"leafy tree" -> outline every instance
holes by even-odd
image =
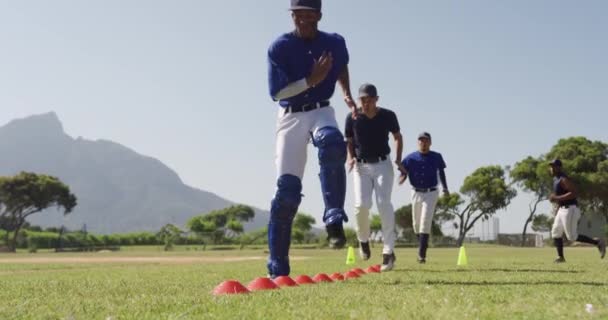
[[[293,227],[295,229],[302,230],[300,231],[307,232],[313,229],[312,228],[312,227],[316,222],[315,218],[307,214],[303,213],[297,213],[294,218]]]
[[[467,232],[471,230],[479,219],[488,219],[499,210],[506,208],[517,192],[505,182],[505,174],[504,169],[499,166],[488,166],[479,168],[466,178],[460,192],[466,197],[466,201],[460,194],[456,193],[440,198],[437,208],[438,214],[442,219],[451,220],[456,220],[454,223],[459,232],[458,245],[461,245]]]
[[[226,225],[226,229],[229,230],[235,234],[237,234],[237,235],[243,232],[244,230],[243,224],[239,221],[235,220],[229,220]]]
[[[536,231],[537,232],[548,232],[551,230],[554,219],[554,218],[549,216],[545,214],[539,214],[534,217],[532,224],[532,230]]]
[[[172,249],[175,242],[181,236],[182,232],[179,228],[172,224],[164,225],[156,235],[156,237],[160,242],[164,244],[165,251],[168,251]]]
[[[525,247],[525,242],[528,225],[533,222],[539,204],[547,199],[551,192],[552,182],[548,167],[547,162],[544,158],[534,158],[529,156],[516,164],[510,172],[511,177],[513,182],[517,184],[523,191],[534,194],[534,198],[529,204],[529,214],[524,224],[522,235],[522,241],[521,245]]]
[[[26,172],[22,172],[17,175],[12,177],[0,177],[0,219],[7,221],[13,233],[13,237],[8,242],[9,249],[15,252],[17,235],[26,221],[28,217],[50,207],[63,208],[64,215],[68,214],[73,210],[77,203],[76,197],[70,191],[69,187],[63,183],[58,178],[51,176]]]
[[[309,242],[314,236],[311,231],[313,226],[316,222],[315,218],[307,214],[299,212],[294,218],[292,230],[292,238],[294,242],[298,243]]]
[[[249,221],[254,218],[255,212],[251,207],[243,205],[235,205],[219,210],[215,210],[208,213],[192,217],[187,223],[188,229],[204,237],[209,237],[216,244],[221,242],[227,234],[231,232],[236,236],[244,231],[243,222]]]
[[[379,215],[377,214],[373,214],[370,223],[370,231],[373,233],[380,231],[382,228],[381,219]]]
[[[602,213],[608,217],[608,144],[600,141],[592,141],[584,137],[572,137],[564,139],[560,139],[545,156],[546,159],[551,159],[558,158],[562,160],[563,166],[565,171],[577,185],[579,204],[584,211],[593,211]]]

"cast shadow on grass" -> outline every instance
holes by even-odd
[[[427,285],[440,285],[448,286],[452,285],[459,286],[499,286],[522,285],[554,285],[558,286],[571,285],[596,286],[607,286],[608,283],[604,282],[582,281],[556,281],[552,280],[540,281],[474,281],[459,281],[429,280],[420,282]]]
[[[440,273],[467,272],[500,272],[523,273],[552,273],[575,274],[583,273],[586,271],[576,270],[562,270],[540,269],[517,269],[495,268],[491,268],[487,269],[448,269],[444,270],[422,269],[395,269],[394,272],[417,272]]]
[[[516,286],[520,285],[531,286],[538,286],[547,285],[558,286],[577,285],[598,287],[603,286],[608,286],[608,283],[604,282],[582,281],[556,281],[552,280],[540,281],[460,281],[438,280],[414,281],[413,282],[400,280],[394,280],[396,281],[380,282],[373,281],[373,285],[392,286],[419,286],[423,285],[438,286]],[[367,281],[350,281],[349,284],[356,284],[369,286],[371,283]]]

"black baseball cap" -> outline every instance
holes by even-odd
[[[426,132],[423,132],[418,135],[418,140],[422,139],[423,138],[427,138],[425,139],[431,140],[431,136],[430,133]]]
[[[549,164],[549,165],[554,166],[561,167],[562,165],[562,163],[560,159],[553,159]]]
[[[291,6],[289,10],[314,10],[321,11],[321,0],[291,0]]]
[[[366,97],[378,97],[377,91],[376,87],[372,84],[368,83],[364,83],[359,89],[359,98]]]

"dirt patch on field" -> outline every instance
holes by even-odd
[[[165,264],[183,264],[206,263],[242,262],[245,261],[257,261],[266,260],[267,257],[256,256],[234,257],[181,257],[178,256],[174,257],[38,257],[0,258],[0,264],[84,264],[107,263],[151,263],[156,264],[160,263]],[[290,257],[290,260],[303,260],[308,259],[308,257]]]

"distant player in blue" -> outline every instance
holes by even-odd
[[[412,188],[412,211],[413,227],[419,241],[418,263],[426,263],[426,254],[435,208],[439,196],[438,187],[438,175],[441,182],[442,188],[444,195],[449,195],[446,179],[445,171],[446,165],[441,154],[430,150],[431,142],[432,144],[431,135],[427,132],[423,132],[418,137],[418,146],[419,150],[410,154],[402,161],[402,165],[405,170],[400,177],[399,184],[403,184],[409,175]]]
[[[302,197],[302,181],[307,155],[307,145],[310,140],[318,149],[321,187],[325,204],[323,219],[326,226],[330,248],[342,248],[346,242],[343,225],[348,219],[344,209],[346,186],[345,162],[346,158],[346,144],[336,122],[334,109],[330,105],[329,100],[334,93],[336,82],[340,84],[345,101],[354,117],[358,111],[351,95],[348,68],[349,57],[344,38],[338,34],[322,32],[317,26],[322,17],[321,8],[321,0],[291,0],[291,14],[296,30],[282,35],[271,44],[268,51],[270,96],[280,104],[277,121],[276,144],[277,190],[271,204],[268,234],[270,256],[267,264],[269,276],[274,277],[290,274],[289,255],[292,223]]]

